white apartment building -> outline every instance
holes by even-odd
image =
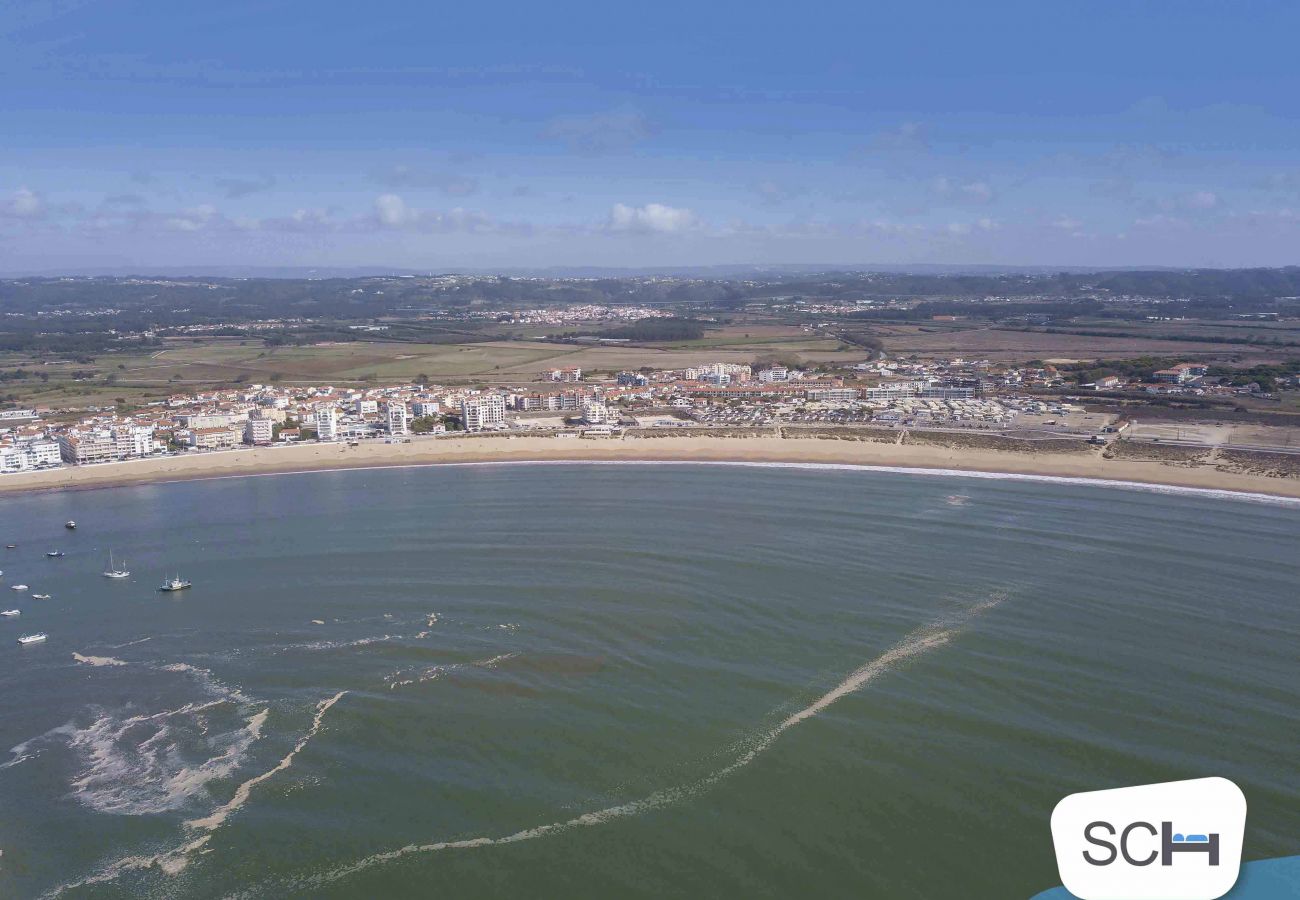
[[[184,427],[192,429],[203,429],[225,427],[231,424],[233,420],[229,414],[191,414],[177,417]]]
[[[406,403],[400,400],[388,400],[383,404],[387,430],[390,435],[406,435],[410,433]]]
[[[339,439],[339,411],[333,404],[323,404],[316,407],[315,416],[318,439],[324,441],[332,441]]]
[[[245,443],[256,445],[271,444],[274,439],[274,421],[270,419],[258,418],[249,418],[244,429],[243,439]]]
[[[505,425],[505,398],[496,393],[463,399],[461,406],[462,418],[465,430],[472,431],[500,428]]]
[[[606,423],[609,417],[607,408],[603,402],[592,400],[586,403],[583,408],[583,420],[588,424],[596,425]]]
[[[36,440],[17,444],[0,446],[0,472],[11,472],[24,471],[40,467],[58,466],[62,463],[59,442],[51,440]]]
[[[64,461],[76,464],[97,463],[148,455],[154,452],[155,446],[150,426],[123,425],[110,428],[102,428],[90,430],[75,430],[59,435],[58,440],[61,456]]]
[[[189,444],[191,448],[213,450],[234,448],[240,440],[241,432],[229,427],[217,427],[213,428],[190,429]]]
[[[806,395],[808,400],[813,401],[836,402],[847,402],[859,400],[860,391],[855,388],[828,387],[808,390]]]
[[[784,382],[789,381],[790,377],[788,368],[783,366],[773,366],[767,369],[761,370],[758,374],[759,382],[766,383]]]
[[[440,415],[441,411],[441,405],[436,401],[424,399],[419,399],[412,402],[411,407],[414,417],[427,417]]]
[[[581,368],[576,366],[553,369],[546,373],[544,373],[548,379],[554,382],[576,383],[583,381],[583,373]]]
[[[357,398],[354,402],[354,411],[357,415],[378,414],[378,401],[374,399]]]

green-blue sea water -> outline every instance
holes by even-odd
[[[0,603],[23,614],[0,621],[0,897],[141,897],[721,897],[1024,898],[1058,883],[1047,819],[1068,792],[1213,775],[1234,779],[1248,796],[1247,859],[1300,853],[1300,505],[1102,487],[863,471],[714,466],[557,465],[456,467],[303,474],[20,496],[0,502]],[[174,572],[194,582],[192,590],[166,595],[155,587]],[[101,577],[111,551],[133,574],[117,581]],[[44,630],[47,642],[20,648],[17,635]]]

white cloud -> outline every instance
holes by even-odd
[[[189,232],[198,231],[223,220],[218,210],[210,204],[206,204],[185,210],[165,220],[164,227],[172,231]]]
[[[1220,197],[1215,193],[1204,189],[1187,194],[1183,199],[1183,206],[1188,209],[1199,210],[1216,209],[1220,204]]]
[[[5,208],[6,212],[13,217],[25,219],[37,219],[45,215],[46,208],[43,196],[25,187],[20,187],[14,194]]]
[[[375,212],[379,222],[382,226],[390,228],[400,228],[413,223],[415,219],[415,215],[407,206],[404,200],[398,195],[389,193],[381,195],[374,202]]]
[[[692,210],[653,203],[640,207],[632,207],[618,202],[611,209],[607,225],[608,230],[623,233],[680,233],[694,228],[698,223]]]

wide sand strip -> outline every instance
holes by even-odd
[[[0,476],[0,493],[85,488],[268,473],[463,462],[631,460],[659,461],[832,463],[868,466],[907,467],[1113,480],[1267,494],[1300,499],[1300,479],[1224,471],[1211,465],[1172,464],[1161,460],[1109,459],[1093,448],[1062,452],[1040,452],[812,438],[782,438],[773,434],[739,437],[718,437],[698,434],[592,439],[499,435],[475,437],[414,438],[410,443],[363,442],[358,446],[316,443],[174,456]]]

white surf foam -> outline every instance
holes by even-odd
[[[96,667],[117,667],[129,665],[127,662],[111,657],[88,656],[73,652],[72,656],[76,662]]]
[[[248,802],[254,787],[291,766],[296,756],[320,730],[325,713],[348,692],[341,691],[318,703],[309,729],[299,739],[289,753],[270,769],[241,783],[230,800],[205,817],[186,821],[185,826],[191,831],[200,833],[174,849],[156,854],[123,857],[108,864],[96,872],[80,880],[59,886],[43,895],[44,898],[54,898],[76,888],[111,882],[130,872],[152,869],[157,869],[168,875],[177,875],[187,867],[190,855],[206,846],[215,831]],[[256,727],[259,733],[270,711],[265,709],[256,718]]]
[[[86,807],[102,813],[128,815],[158,814],[181,808],[198,796],[206,796],[207,785],[214,780],[228,777],[239,767],[252,744],[259,739],[268,713],[265,709],[248,718],[242,727],[203,741],[205,753],[214,754],[194,763],[187,762],[180,743],[194,736],[192,728],[182,728],[175,722],[178,715],[196,711],[195,706],[160,714],[125,718],[109,713],[69,735],[69,746],[85,759],[84,768],[71,782],[73,796]]]
[[[107,645],[107,649],[121,649],[147,642],[153,639],[151,636],[119,644],[113,645]]]
[[[410,845],[368,857],[311,879],[312,884],[325,884],[409,855],[516,843],[561,833],[575,828],[599,825],[617,819],[633,816],[695,797],[751,763],[778,740],[785,732],[822,712],[841,699],[857,691],[904,662],[949,643],[971,619],[1001,603],[1006,595],[997,595],[971,607],[940,624],[913,633],[885,652],[852,672],[827,692],[772,726],[752,736],[741,744],[741,752],[728,764],[693,782],[664,789],[634,801],[590,812],[565,820],[533,827],[500,837],[483,836],[465,839]]]
[[[326,640],[306,642],[286,645],[277,649],[276,653],[281,653],[298,650],[311,651],[321,651],[368,646],[374,644],[406,639],[415,636],[395,634],[386,634],[382,635],[349,640]]]
[[[390,690],[425,683],[439,678],[446,673],[469,667],[494,668],[501,662],[517,657],[519,653],[508,653],[466,663],[452,663],[430,666],[415,672],[408,670],[397,670],[384,678]]]

